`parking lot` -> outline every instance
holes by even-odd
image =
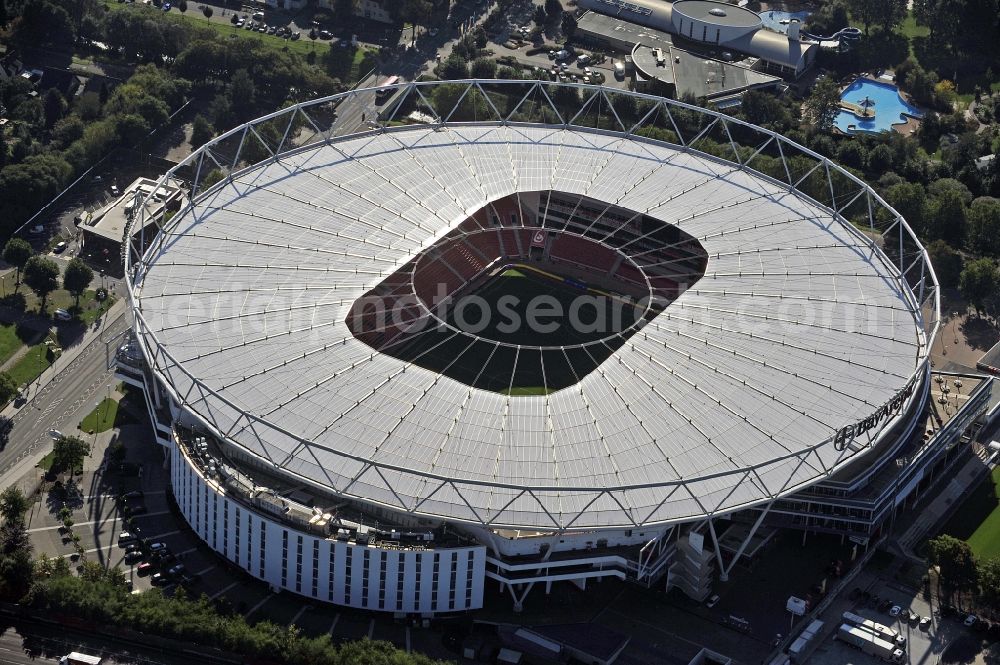
[[[978,620],[971,626],[965,625],[965,614],[949,607],[939,607],[921,592],[893,581],[879,581],[866,590],[856,589],[849,593],[849,611],[895,630],[906,640],[904,662],[916,665],[944,662],[949,663],[982,663],[993,662],[986,654],[994,650],[1000,634],[1000,626]],[[838,607],[821,617],[826,623],[824,637],[809,657],[809,662],[819,665],[867,664],[872,665],[882,661],[833,637],[842,621],[842,608]]]

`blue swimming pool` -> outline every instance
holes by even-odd
[[[780,33],[786,33],[788,28],[788,23],[795,18],[804,24],[813,11],[808,10],[793,12],[774,10],[770,10],[759,13],[764,26]]]
[[[895,85],[875,81],[868,79],[857,79],[841,93],[841,100],[857,105],[866,97],[875,102],[874,108],[875,114],[874,118],[862,119],[847,110],[841,110],[836,117],[835,122],[836,127],[845,133],[866,132],[878,132],[891,130],[893,125],[905,122],[904,114],[921,117],[923,112],[901,98]]]

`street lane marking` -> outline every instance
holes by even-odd
[[[410,628],[408,624],[405,628],[405,649],[407,653],[411,652],[411,639]]]
[[[336,613],[333,619],[331,626],[329,630],[329,634],[332,636],[333,634],[340,617],[340,612]]]
[[[370,621],[369,627],[367,635],[369,639],[371,639],[373,635],[375,626],[375,622],[373,617]]]
[[[193,574],[200,576],[216,568],[216,565],[211,565],[204,569]]]
[[[306,611],[308,605],[303,605],[293,618],[290,623],[290,625],[298,625],[297,623],[302,614]]]

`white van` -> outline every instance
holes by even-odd
[[[591,56],[584,54],[577,56],[577,64],[580,66],[585,66],[591,63]]]

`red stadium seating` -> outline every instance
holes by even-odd
[[[570,262],[596,271],[600,273],[606,273],[611,270],[617,257],[617,253],[610,249],[593,243],[578,236],[570,234],[559,234],[551,245],[550,258]]]

